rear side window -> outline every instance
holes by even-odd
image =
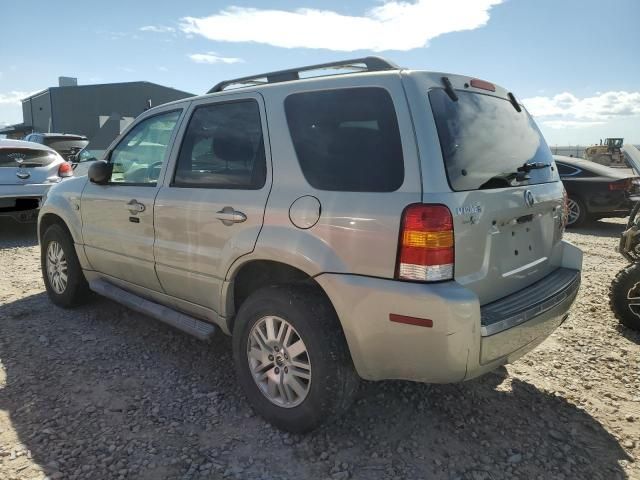
[[[4,148],[0,150],[0,168],[5,167],[18,167],[29,168],[49,165],[58,158],[55,153],[49,151],[24,148]]]
[[[189,122],[180,151],[173,185],[181,187],[203,187],[227,189],[261,189],[266,183],[266,161],[259,106],[255,100],[238,101],[201,106],[195,110]]]
[[[293,143],[303,173],[310,186],[320,190],[370,192],[389,192],[397,190],[404,182],[404,164],[399,129],[393,102],[388,92],[382,88],[369,87],[298,93],[288,96],[285,101],[285,109],[288,125]]]
[[[550,150],[533,120],[525,110],[518,112],[508,100],[484,94],[457,91],[458,101],[452,101],[443,89],[436,89],[428,93],[435,120],[450,187],[456,191],[512,187],[549,182],[558,180],[557,172],[551,169],[553,158]],[[534,169],[527,169],[524,164],[540,164]]]

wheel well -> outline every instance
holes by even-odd
[[[231,290],[232,295],[231,302],[227,303],[233,307],[233,311],[229,318],[228,323],[229,331],[233,332],[233,322],[235,315],[244,301],[254,292],[261,288],[268,286],[286,284],[296,284],[294,283],[316,286],[326,297],[326,294],[317,282],[307,274],[301,270],[286,264],[274,261],[257,260],[249,262],[241,267],[234,277],[233,284]]]
[[[58,224],[65,229],[72,239],[73,238],[67,226],[62,218],[52,213],[49,213],[42,216],[40,220],[40,224],[38,234],[40,241],[44,234],[49,227],[54,224]]]

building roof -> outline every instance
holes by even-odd
[[[143,81],[134,81],[130,82],[123,82],[109,83],[93,84],[62,86],[55,86],[49,87],[34,93],[20,100],[24,102],[30,99],[41,95],[52,90],[67,89],[77,89],[90,88],[99,89],[105,87],[109,87],[124,88],[128,87],[149,85],[175,91],[185,95],[186,96],[195,96],[195,94],[158,84],[153,82]]]

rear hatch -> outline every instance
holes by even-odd
[[[551,152],[532,118],[515,99],[499,88],[494,93],[489,90],[494,85],[481,83],[486,88],[473,88],[473,82],[458,90],[435,88],[428,93],[438,133],[447,180],[451,192],[433,195],[433,201],[447,204],[453,216],[455,243],[455,259],[454,274],[456,281],[473,290],[483,305],[525,288],[558,268],[563,227],[563,190]],[[425,201],[430,202],[429,196],[425,193]]]
[[[47,183],[49,175],[55,175],[55,171],[51,172],[50,165],[54,163],[59,157],[53,152],[48,150],[17,147],[0,148],[0,185],[14,185]]]

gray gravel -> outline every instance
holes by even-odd
[[[305,436],[288,435],[273,428],[254,414],[235,382],[229,339],[221,335],[207,345],[102,298],[72,312],[57,308],[47,301],[40,275],[35,229],[0,221],[0,479],[125,479],[197,478],[232,479],[508,479],[640,479],[640,468],[634,461],[640,454],[640,335],[619,327],[609,311],[606,294],[612,277],[625,263],[614,250],[622,225],[620,220],[607,220],[566,236],[586,251],[582,293],[569,320],[539,348],[516,363],[477,380],[458,385],[433,386],[401,382],[363,383],[358,400],[345,418]]]

